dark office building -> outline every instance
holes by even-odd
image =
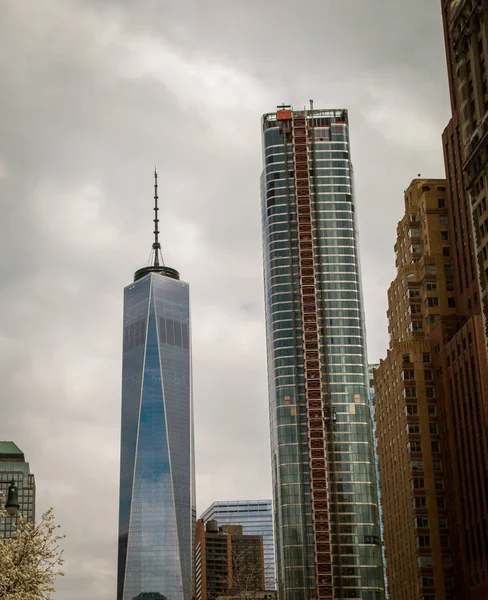
[[[263,535],[244,535],[242,525],[220,525],[214,520],[204,521],[200,518],[197,522],[195,549],[195,594],[196,600],[216,600],[218,597],[239,594],[252,598],[254,592],[265,591],[265,577],[263,539]]]

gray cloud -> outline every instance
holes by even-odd
[[[300,106],[313,97],[317,107],[347,107],[350,111],[370,356],[371,362],[386,354],[386,290],[392,277],[395,228],[403,208],[402,191],[416,174],[443,175],[440,135],[449,115],[439,7],[421,0],[407,2],[307,0],[299,5],[290,1],[187,0],[183,2],[66,0],[37,3],[18,0],[3,5],[0,21],[0,209],[0,308],[1,438],[14,439],[25,452],[37,477],[39,509],[53,504],[66,535],[67,576],[60,582],[57,597],[66,600],[114,598],[118,499],[122,290],[150,253],[152,165],[160,167],[165,257],[192,285],[195,408],[198,498],[200,511],[215,499],[271,497],[270,480],[259,196],[260,115],[284,101]]]

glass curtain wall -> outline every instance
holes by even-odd
[[[132,600],[158,594],[167,600],[192,600],[193,541],[195,520],[193,440],[191,394],[189,284],[157,274],[149,274],[125,288],[124,307],[123,370],[119,533],[118,600]]]

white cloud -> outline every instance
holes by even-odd
[[[432,116],[426,109],[426,98],[420,103],[415,95],[397,85],[387,84],[383,85],[377,85],[369,90],[370,106],[364,109],[363,114],[379,134],[390,144],[394,146],[403,146],[411,150],[428,147],[435,151],[439,149],[439,140],[440,136],[437,122],[432,120]]]

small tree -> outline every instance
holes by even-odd
[[[0,538],[0,600],[50,600],[55,589],[54,584],[57,577],[65,575],[61,569],[63,562],[63,552],[59,546],[59,541],[65,537],[57,532],[59,526],[55,524],[54,512],[52,508],[45,512],[38,523],[30,523],[25,516],[20,515],[16,518],[9,517],[3,506],[0,510],[0,522],[12,523],[12,532],[10,537]]]
[[[232,584],[231,591],[233,595],[238,596],[244,600],[251,600],[255,599],[259,591],[264,591],[264,575],[262,559],[262,545],[257,544],[255,538],[251,540],[251,536],[243,536],[232,539]]]

